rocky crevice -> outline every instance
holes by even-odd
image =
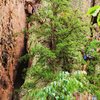
[[[23,72],[23,69],[28,67],[28,61],[25,62],[25,61],[20,62],[20,57],[26,54],[27,52],[27,37],[26,35],[27,33],[24,34],[23,31],[25,28],[29,28],[28,22],[27,24],[26,21],[26,17],[29,17],[34,11],[35,10],[34,7],[35,4],[40,2],[40,0],[0,0],[0,35],[0,100],[15,100],[15,99],[13,95],[14,93],[14,89],[19,89],[24,82],[23,75],[26,72]]]
[[[19,97],[20,99],[19,94],[18,92],[20,91],[16,91],[20,89],[20,88],[23,84],[25,80],[26,73],[28,66],[28,59],[24,61],[25,60],[21,60],[19,57],[19,60],[17,64],[19,67],[18,66],[16,73],[17,71],[15,78],[13,87],[14,87],[13,95],[12,96],[12,100],[20,100]],[[28,53],[27,48],[27,38],[25,34],[24,36],[24,49],[23,47],[21,56],[22,57]]]
[[[98,5],[100,5],[100,1],[98,0],[91,0],[91,7]],[[95,24],[96,25],[97,23],[97,16],[93,17],[92,15],[91,20],[91,24],[94,25]],[[94,36],[93,28],[92,27],[90,28],[91,34],[92,39]],[[96,26],[95,27],[95,29],[98,30],[98,26]]]
[[[24,61],[25,60],[21,60],[19,57],[19,62],[18,60],[17,66],[19,66],[17,69],[17,71],[16,76],[14,82],[14,89],[19,89],[22,85],[24,83],[26,71],[28,67],[28,59]],[[22,52],[21,57],[22,57],[28,53],[27,48],[27,39],[25,34],[24,36],[24,46],[21,52]]]
[[[21,67],[17,64],[18,62],[18,60],[22,53],[22,50],[24,46],[24,34],[22,32],[25,27],[25,23],[26,19],[24,8],[24,4],[23,0],[0,0],[0,31],[0,100],[11,100],[12,98],[13,91],[14,85],[14,81],[17,71],[15,70],[19,67]]]

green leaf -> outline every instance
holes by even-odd
[[[98,15],[96,14],[98,14],[100,10],[100,6],[93,6],[95,7],[91,7],[88,11],[87,14],[94,16],[94,17]]]
[[[100,12],[97,18],[97,22],[100,27]]]

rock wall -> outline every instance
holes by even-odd
[[[91,5],[91,1],[93,0],[72,0],[72,7],[73,5],[74,9],[78,9],[84,13],[86,13],[88,9]]]
[[[96,5],[100,5],[100,0],[95,0],[96,2],[95,6]]]
[[[26,21],[26,17],[24,9],[24,0],[0,0],[0,100],[11,100],[12,95],[13,91],[13,87],[15,75],[18,61],[19,57],[21,56],[24,45],[24,34],[21,32],[24,30]]]
[[[94,5],[100,5],[100,0],[72,0],[72,4],[74,8],[75,9],[79,9],[83,12],[86,13],[88,10],[88,8]]]

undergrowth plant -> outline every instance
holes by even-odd
[[[76,100],[74,95],[75,93],[79,93],[81,94],[85,92],[86,90],[89,94],[90,92],[93,96],[94,94],[94,93],[98,95],[100,93],[94,90],[96,89],[93,88],[96,88],[95,85],[93,85],[90,83],[89,82],[85,75],[80,71],[75,72],[77,73],[71,74],[67,72],[62,71],[60,72],[56,75],[56,76],[54,81],[50,83],[46,86],[43,88],[39,89],[35,89],[35,90],[31,88],[28,91],[30,92],[26,92],[26,93],[23,97],[24,100],[28,100],[26,99],[31,100],[31,99],[34,100]]]
[[[41,6],[36,13],[33,14],[28,20],[32,26],[28,31],[31,34],[35,34],[36,38],[38,41],[38,43],[34,45],[35,46],[31,48],[29,55],[28,53],[28,57],[33,57],[37,56],[38,58],[36,61],[35,65],[32,65],[29,69],[27,73],[26,81],[22,87],[22,92],[25,92],[23,97],[24,99],[27,98],[27,100],[70,100],[74,99],[74,95],[73,97],[74,92],[84,92],[84,90],[89,92],[92,93],[91,88],[88,86],[91,85],[87,79],[83,75],[82,78],[80,73],[79,76],[75,75],[69,75],[68,71],[69,72],[72,72],[73,68],[75,70],[81,70],[81,64],[84,63],[83,56],[80,51],[86,45],[88,40],[87,40],[86,36],[90,33],[90,30],[88,26],[88,23],[84,22],[84,20],[81,14],[78,10],[75,10],[70,7],[69,0],[42,0],[41,2]],[[90,52],[92,46],[95,50],[94,45],[95,45],[95,41],[89,45],[86,49],[87,49],[87,53]],[[93,56],[97,57],[97,53],[93,52]],[[59,78],[59,74],[61,75]]]
[[[97,22],[100,27],[100,6],[98,5],[93,7],[92,7],[88,10],[88,14],[94,17],[98,16],[97,17]]]
[[[60,66],[61,67],[65,70],[71,71],[72,68],[79,69],[76,67],[77,65],[82,66],[80,65],[83,61],[82,56],[80,52],[81,48],[79,47],[83,47],[86,44],[87,40],[85,36],[89,33],[89,29],[87,23],[83,22],[83,20],[81,16],[80,17],[80,12],[77,10],[74,11],[69,5],[69,0],[43,0],[42,3],[43,7],[42,5],[39,10],[35,13],[31,17],[30,23],[34,23],[33,24],[29,31],[32,34],[36,34],[37,39],[40,39],[40,41],[42,36],[42,44],[41,42],[42,49],[38,48],[37,49],[38,44],[36,44],[37,46],[33,47],[34,48],[30,51],[40,56],[39,61],[43,63],[47,63],[48,65],[49,66],[53,68]],[[52,56],[55,56],[55,59],[52,60]],[[44,62],[44,59],[46,57],[46,60]],[[46,56],[50,56],[49,57],[48,59]]]

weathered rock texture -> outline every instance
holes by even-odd
[[[24,34],[22,32],[25,27],[25,23],[26,19],[24,8],[24,0],[0,0],[0,100],[11,100],[13,89],[14,80],[17,66],[18,60],[22,53],[22,51],[24,47]]]
[[[95,0],[95,5],[100,5],[100,0]]]
[[[100,5],[100,0],[72,0],[72,4],[75,9],[79,9],[83,12],[86,13],[87,12],[89,7],[96,5]]]
[[[93,0],[72,0],[72,4],[74,8],[74,9],[78,9],[83,12],[86,13],[88,9],[91,5],[91,1]]]

